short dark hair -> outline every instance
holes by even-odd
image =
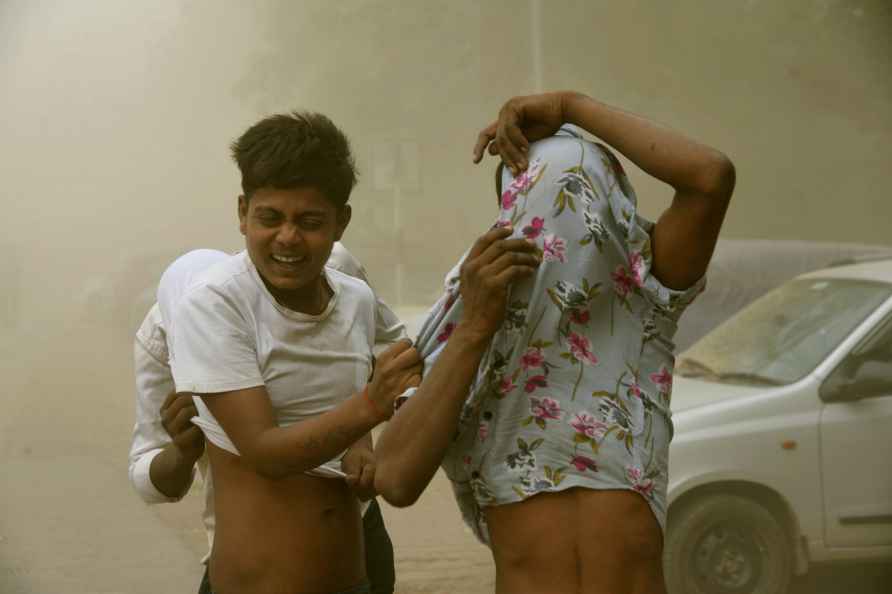
[[[291,189],[302,187],[314,187],[338,207],[343,207],[349,199],[350,194],[357,181],[357,171],[348,140],[342,131],[326,116],[318,113],[295,111],[288,114],[272,115],[254,124],[231,145],[232,156],[241,173],[243,192],[247,200],[257,190],[262,188]]]

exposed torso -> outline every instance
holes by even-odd
[[[362,582],[365,575],[361,518],[358,501],[342,480],[300,475],[274,480],[263,477],[246,466],[241,458],[209,444],[208,449],[215,488],[216,531],[210,569],[214,591],[218,594],[304,594],[345,590]]]

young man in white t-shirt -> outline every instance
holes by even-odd
[[[247,250],[209,269],[170,309],[171,365],[177,391],[194,393],[215,486],[216,529],[208,573],[215,594],[318,593],[367,593],[359,502],[342,477],[340,454],[393,414],[393,403],[406,389],[420,385],[421,361],[408,340],[397,344],[378,356],[371,379],[376,300],[367,285],[344,274],[324,268],[334,242],[340,239],[350,220],[349,194],[357,178],[347,140],[328,118],[318,114],[297,113],[267,117],[250,128],[232,146],[242,177],[243,195],[239,197],[239,219]],[[529,242],[509,239],[511,228],[492,229],[477,240],[466,260],[462,286],[466,313],[453,338],[454,347],[433,366],[427,392],[443,392],[450,400],[456,378],[466,387],[468,370],[478,362],[480,347],[492,333],[490,318],[503,316],[508,284],[533,272],[538,261]],[[362,473],[360,484],[374,478]]]
[[[195,393],[200,418],[195,420],[205,434],[214,485],[215,534],[209,570],[214,593],[366,591],[360,503],[343,477],[340,460],[343,452],[367,436],[373,427],[391,415],[394,397],[420,381],[419,357],[408,341],[401,341],[380,355],[371,381],[375,327],[375,297],[366,283],[324,266],[350,220],[350,208],[346,203],[357,177],[346,138],[326,117],[316,114],[299,113],[268,117],[252,127],[233,144],[233,155],[241,171],[243,193],[238,202],[239,222],[248,249],[209,268],[166,312],[171,367],[177,391]],[[360,477],[359,482],[369,484],[369,477]]]
[[[202,515],[210,548],[214,540],[213,484],[208,473],[203,434],[190,420],[196,414],[192,399],[188,394],[175,395],[170,367],[166,335],[160,309],[157,304],[152,307],[136,334],[134,344],[134,366],[136,378],[136,419],[131,446],[129,472],[131,483],[144,501],[150,504],[179,501],[190,489],[197,468],[203,479],[205,506]],[[366,567],[372,594],[392,594],[395,580],[392,545],[376,501],[372,498],[363,514],[363,535],[365,543]],[[226,253],[214,250],[196,250],[179,258],[166,273],[167,289],[182,294],[195,277],[212,265],[229,257]],[[406,336],[404,326],[383,300],[377,299],[375,349],[378,353]],[[335,243],[327,266],[368,282],[364,269],[359,261],[340,243]],[[372,457],[371,452],[356,448],[353,467],[347,470],[359,476],[363,459]],[[206,569],[199,588],[199,594],[211,592]],[[206,564],[211,550],[201,561]]]

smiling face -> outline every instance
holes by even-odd
[[[241,195],[239,202],[240,230],[245,237],[248,254],[267,287],[280,304],[296,311],[314,314],[320,313],[327,303],[327,295],[322,275],[322,270],[330,255],[334,242],[340,239],[350,220],[350,206],[337,207],[318,190],[309,186],[291,189],[260,188],[248,199]]]

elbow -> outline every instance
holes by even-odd
[[[376,491],[388,504],[398,508],[403,508],[411,506],[417,501],[421,494],[421,490],[413,489],[387,471],[386,467],[383,468],[379,466],[376,471],[374,486]]]
[[[727,156],[720,152],[715,151],[707,163],[702,166],[697,177],[696,192],[727,203],[730,199],[736,183],[736,170],[734,164]]]

